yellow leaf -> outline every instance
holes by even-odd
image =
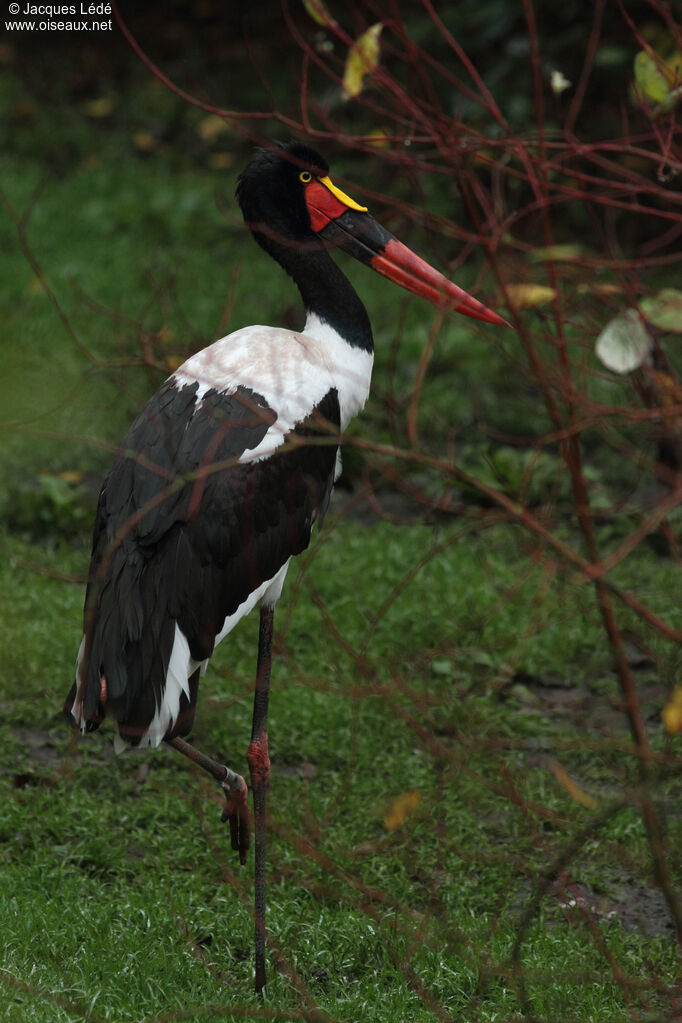
[[[234,162],[234,158],[232,154],[228,152],[216,152],[209,155],[208,160],[208,164],[212,169],[221,170],[230,168]]]
[[[597,801],[577,784],[557,761],[551,761],[547,764],[559,783],[569,794],[575,801],[588,808],[593,809],[597,807]]]
[[[212,142],[220,135],[230,131],[230,126],[226,120],[220,116],[211,114],[202,119],[197,126],[197,132],[202,139],[207,142]]]
[[[143,152],[149,152],[155,148],[157,144],[156,138],[149,132],[144,130],[137,130],[133,136],[133,140],[137,149]]]
[[[661,406],[665,407],[676,406],[682,404],[682,386],[674,377],[663,371],[651,370],[651,376],[655,384]],[[676,420],[673,425],[678,425]]]
[[[574,262],[578,261],[585,255],[585,251],[584,247],[576,243],[567,243],[543,247],[535,248],[529,251],[528,256],[529,262],[538,263],[552,261]]]
[[[602,283],[583,283],[579,284],[577,290],[579,294],[593,294],[602,297],[607,297],[622,294],[622,287],[613,283],[604,282]]]
[[[320,25],[324,27],[334,28],[338,25],[335,20],[326,8],[322,0],[303,0],[303,5],[308,14]]]
[[[379,128],[364,137],[364,141],[374,148],[380,149],[390,147],[392,138],[395,133],[389,128]]]
[[[678,686],[674,691],[661,713],[663,724],[666,731],[671,735],[682,730],[682,686]]]
[[[414,811],[421,800],[421,793],[417,791],[409,791],[397,797],[390,805],[383,818],[383,824],[387,831],[395,830],[403,824],[408,815]]]
[[[58,473],[57,476],[66,482],[74,485],[80,483],[84,477],[84,473],[79,470],[65,470],[65,471]]]
[[[343,77],[342,90],[345,98],[352,98],[358,96],[362,90],[365,77],[375,69],[379,61],[380,51],[379,38],[383,27],[383,23],[376,23],[364,32],[353,44],[348,54]]]
[[[172,331],[168,325],[163,325],[155,336],[156,341],[164,347],[168,347],[176,342]]]
[[[26,287],[26,290],[29,295],[45,295],[45,289],[42,281],[39,276],[34,275],[30,279]]]
[[[553,300],[556,295],[556,291],[552,287],[537,284],[527,283],[515,283],[507,285],[507,291],[512,304],[518,308],[523,308],[537,306],[546,304]]]
[[[99,119],[108,117],[113,111],[116,105],[116,98],[111,95],[106,95],[98,98],[85,101],[82,104],[82,109],[88,116]]]

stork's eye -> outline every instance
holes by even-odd
[[[299,180],[305,184],[309,183],[312,179],[312,174],[307,171],[302,171],[299,175]]]

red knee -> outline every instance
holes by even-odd
[[[247,761],[251,772],[252,786],[259,784],[266,784],[268,780],[270,768],[270,760],[268,752],[268,745],[267,732],[264,735],[251,741],[247,753]]]

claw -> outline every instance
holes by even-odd
[[[221,817],[222,822],[229,822],[230,830],[231,848],[239,853],[240,864],[244,866],[250,843],[250,813],[248,805],[248,790],[244,779],[238,775],[233,775],[231,779],[226,779],[221,783],[225,793],[226,801]]]

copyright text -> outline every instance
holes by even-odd
[[[47,4],[32,3],[24,1],[24,3],[13,2],[7,5],[9,14],[14,17],[28,18],[41,20],[22,20],[6,21],[5,26],[8,31],[112,31],[112,18],[105,18],[112,13],[111,3]]]

